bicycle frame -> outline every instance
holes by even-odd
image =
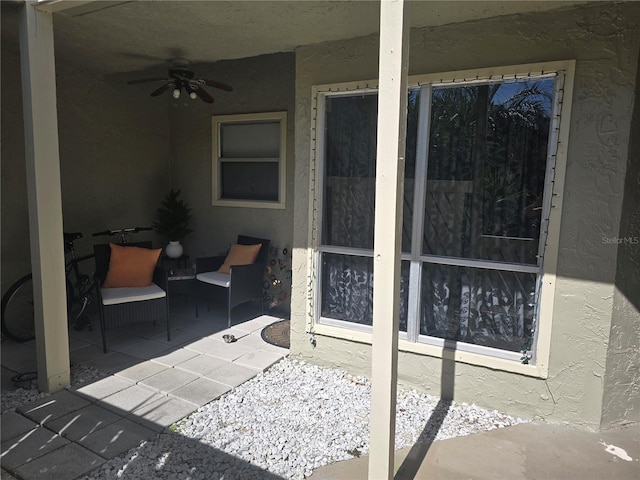
[[[82,232],[70,233],[64,232],[65,278],[67,309],[69,317],[73,317],[74,329],[79,330],[86,324],[91,330],[91,324],[85,312],[88,305],[92,303],[92,296],[100,294],[96,289],[98,284],[93,273],[87,275],[81,271],[79,264],[84,261],[94,258],[95,254],[76,256],[74,245],[74,241],[83,237]],[[3,334],[16,342],[27,342],[35,337],[33,304],[33,274],[29,273],[15,281],[3,295],[1,301],[1,325]],[[152,227],[135,227],[94,233],[94,236],[104,235],[117,236],[120,244],[128,244],[129,234],[152,230]]]
[[[65,244],[65,253],[70,255],[70,259],[65,264],[65,275],[67,287],[67,305],[68,313],[71,314],[73,305],[77,304],[81,305],[78,311],[73,314],[75,324],[74,328],[78,329],[82,328],[82,323],[78,323],[83,316],[87,305],[91,303],[91,293],[95,285],[92,275],[83,274],[80,270],[79,265],[80,262],[93,258],[95,254],[90,254],[76,257],[73,239]],[[72,273],[75,279],[72,279]],[[87,322],[90,328],[92,326]]]
[[[81,262],[93,258],[95,254],[84,255],[80,257],[76,257],[73,241],[71,241],[66,244],[66,251],[71,257],[65,264],[65,276],[69,281],[72,271],[75,277],[75,283],[70,284],[79,291],[83,285],[89,283],[85,280],[90,277],[81,273],[78,265]]]
[[[93,275],[87,275],[82,273],[79,267],[79,263],[95,257],[94,253],[77,257],[76,258],[73,240],[69,240],[65,246],[65,250],[71,257],[65,265],[65,275],[69,291],[67,297],[68,307],[76,303],[80,303],[80,310],[76,318],[77,321],[83,314],[88,304],[91,303],[91,292],[96,286]],[[117,236],[117,243],[121,245],[125,245],[129,243],[130,235],[143,231],[152,230],[152,227],[133,227],[114,230],[110,230],[94,233],[93,236]],[[73,275],[75,279],[70,278]]]
[[[149,231],[153,230],[152,227],[129,227],[131,228],[126,228],[114,230],[108,230],[94,233],[93,236],[117,236],[118,239],[117,242],[120,245],[125,245],[129,243],[130,238],[131,234],[134,234],[143,231]]]
[[[80,272],[79,263],[94,257],[94,254],[90,254],[79,257],[75,257],[75,252],[71,249],[71,259],[66,263],[65,270],[65,277],[69,280],[72,287],[79,292],[82,293],[83,287],[90,283],[91,277]],[[71,274],[72,272],[75,278],[75,282],[71,282]],[[74,291],[72,297],[76,297],[75,293]]]

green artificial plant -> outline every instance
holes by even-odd
[[[193,230],[189,228],[189,224],[191,217],[191,209],[180,197],[180,190],[171,189],[162,202],[162,206],[157,209],[154,222],[152,224],[153,229],[159,234],[167,238],[168,241],[180,241]]]

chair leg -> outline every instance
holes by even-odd
[[[166,302],[166,310],[165,308],[166,316],[167,338],[167,342],[171,340],[170,331],[170,322],[169,307],[169,303],[168,294],[165,298]]]
[[[100,326],[102,338],[103,348],[103,353],[107,354],[107,347],[105,326],[104,311],[103,313],[104,306],[100,304]]]
[[[228,302],[227,307],[228,305],[228,328],[232,327],[231,326],[231,289],[229,288]]]
[[[193,304],[195,312],[195,317],[198,318],[199,316],[199,301],[202,296],[202,290],[199,282],[195,280],[190,281],[190,286],[188,295],[189,299]]]

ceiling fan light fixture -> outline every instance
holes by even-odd
[[[185,68],[170,68],[168,74],[167,78],[158,77],[141,79],[128,81],[127,83],[132,85],[163,80],[165,83],[151,93],[151,97],[156,97],[167,91],[171,91],[174,99],[179,99],[184,88],[185,94],[194,100],[198,98],[206,103],[214,103],[214,99],[203,87],[208,86],[227,91],[234,91],[231,86],[221,82],[196,77],[192,71]]]

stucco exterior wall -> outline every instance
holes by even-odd
[[[612,321],[618,249],[603,244],[602,237],[619,235],[634,93],[640,40],[640,4],[597,5],[548,13],[519,15],[411,31],[409,75],[559,60],[577,60],[566,172],[548,379],[541,379],[404,352],[399,357],[399,382],[439,395],[441,390],[458,400],[472,402],[526,417],[600,428],[608,344]],[[338,366],[359,374],[369,374],[370,346],[316,335],[314,348],[306,331],[309,275],[307,252],[308,240],[311,104],[311,86],[318,84],[374,79],[377,75],[378,44],[376,35],[352,40],[301,47],[296,50],[296,196],[294,230],[292,321],[292,355],[317,363]],[[628,329],[628,317],[620,318],[621,328]]]
[[[618,250],[617,270],[613,304],[613,312],[604,382],[603,414],[602,423],[603,427],[614,427],[633,422],[640,422],[640,138],[637,134],[640,130],[640,92],[636,90],[633,118],[630,131],[635,133],[630,136],[630,141],[620,231],[616,243]],[[640,85],[640,63],[635,84]]]
[[[196,70],[202,77],[215,79],[233,86],[234,90],[230,93],[208,87],[207,91],[214,97],[216,103],[210,104],[187,98],[178,102],[170,101],[172,185],[182,190],[185,199],[192,208],[194,232],[184,240],[185,252],[192,258],[220,253],[234,243],[238,234],[245,234],[270,239],[274,246],[290,248],[292,244],[294,189],[294,96],[295,54],[283,53],[203,65]],[[212,206],[212,127],[211,116],[216,115],[271,112],[287,110],[286,209],[274,209]]]
[[[168,120],[166,107],[134,91],[120,79],[106,79],[56,64],[58,123],[64,230],[84,232],[85,237],[75,243],[80,254],[91,252],[96,239],[90,234],[100,230],[149,225],[164,193],[170,186],[170,152]],[[3,37],[2,54],[2,152],[1,176],[2,240],[1,251],[3,292],[19,277],[31,271],[22,107],[20,61],[17,43],[5,42]],[[106,236],[99,241],[110,241]]]
[[[0,99],[1,131],[1,149],[0,153],[1,185],[0,189],[1,205],[0,219],[1,223],[1,282],[0,289],[3,293],[14,280],[30,271],[29,231],[26,176],[26,169],[24,155],[24,141],[21,88],[20,65],[18,54],[3,48],[1,52],[1,83],[2,95]],[[11,96],[4,92],[15,92]]]

